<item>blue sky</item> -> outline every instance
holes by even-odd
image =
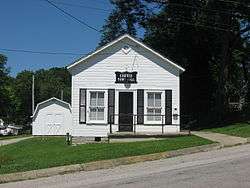
[[[68,52],[84,54],[89,52],[96,48],[100,38],[100,33],[91,30],[76,22],[63,14],[43,0],[0,0],[0,16],[1,20],[0,37],[0,48],[15,49],[20,49],[36,51]],[[12,52],[8,52],[0,50],[0,53],[6,55],[8,58],[7,66],[11,68],[11,75],[14,76],[19,72],[23,70],[37,70],[42,68],[46,69],[52,67],[62,67],[67,65],[80,56],[78,55],[46,55]],[[90,25],[99,29],[101,28],[109,14],[109,11],[104,11],[89,9],[81,7],[66,6],[61,4],[56,4],[61,8],[72,14],[78,18],[86,22]],[[112,6],[108,0],[54,0],[53,2],[69,3],[78,5],[89,6],[104,9],[111,10]]]

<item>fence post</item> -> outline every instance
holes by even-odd
[[[109,116],[110,128],[110,134],[112,134],[112,126],[111,117],[112,115]]]
[[[135,115],[133,115],[133,122],[134,132],[135,135],[136,131],[136,125],[135,120],[135,118],[136,120]]]
[[[164,134],[164,121],[163,121],[164,119],[164,115],[161,115],[162,121],[162,134]]]
[[[71,137],[69,133],[67,131],[66,136],[66,141],[67,145],[70,145],[71,143]]]

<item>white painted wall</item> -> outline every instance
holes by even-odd
[[[72,116],[70,107],[67,105],[54,100],[52,100],[38,106],[37,112],[33,118],[32,127],[32,135],[66,135],[67,132],[71,133],[72,123]]]
[[[146,96],[147,91],[163,91],[167,89],[172,89],[172,113],[176,113],[179,114],[179,71],[177,68],[163,60],[154,54],[137,45],[135,42],[125,38],[125,39],[115,44],[110,48],[106,49],[99,54],[91,58],[87,62],[83,62],[70,69],[72,76],[72,115],[73,119],[72,132],[72,136],[106,136],[109,131],[109,126],[106,124],[97,125],[79,124],[79,92],[80,88],[95,89],[105,89],[103,90],[112,89],[116,89],[115,97],[115,112],[117,115],[119,111],[118,107],[119,95],[119,91],[130,91],[134,92],[134,113],[137,113],[137,98],[136,94],[138,89],[144,89],[144,95]],[[137,71],[137,84],[133,84],[129,87],[127,87],[123,84],[115,84],[115,71],[127,71]],[[152,132],[161,132],[161,126],[153,126],[143,125],[138,128],[138,130]],[[179,132],[179,126],[166,126],[166,131],[175,132]],[[122,49],[124,45],[129,45],[131,49],[129,53],[125,54]],[[173,124],[179,125],[179,119],[177,120],[173,120]],[[105,98],[107,101],[107,93],[106,91]],[[119,121],[116,117],[116,123]],[[163,109],[162,113],[164,113]]]

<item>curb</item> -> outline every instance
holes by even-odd
[[[34,170],[30,171],[13,173],[9,174],[1,174],[0,177],[0,184],[4,183],[27,180],[58,175],[82,171],[91,171],[95,170],[113,168],[122,165],[126,165],[141,162],[150,161],[168,158],[178,156],[195,153],[221,149],[223,146],[218,143],[214,143],[212,144],[199,146],[181,149],[179,150],[151,154],[135,156],[118,158],[116,159],[105,160],[92,162],[87,163],[63,166],[55,167],[44,169]]]

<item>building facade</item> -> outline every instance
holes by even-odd
[[[180,74],[184,72],[183,68],[169,60],[137,40],[128,35],[124,35],[119,38],[95,51],[87,56],[80,59],[67,67],[72,76],[72,136],[77,137],[107,137],[108,133],[120,131],[131,131],[144,133],[149,132],[161,133],[180,132]]]

